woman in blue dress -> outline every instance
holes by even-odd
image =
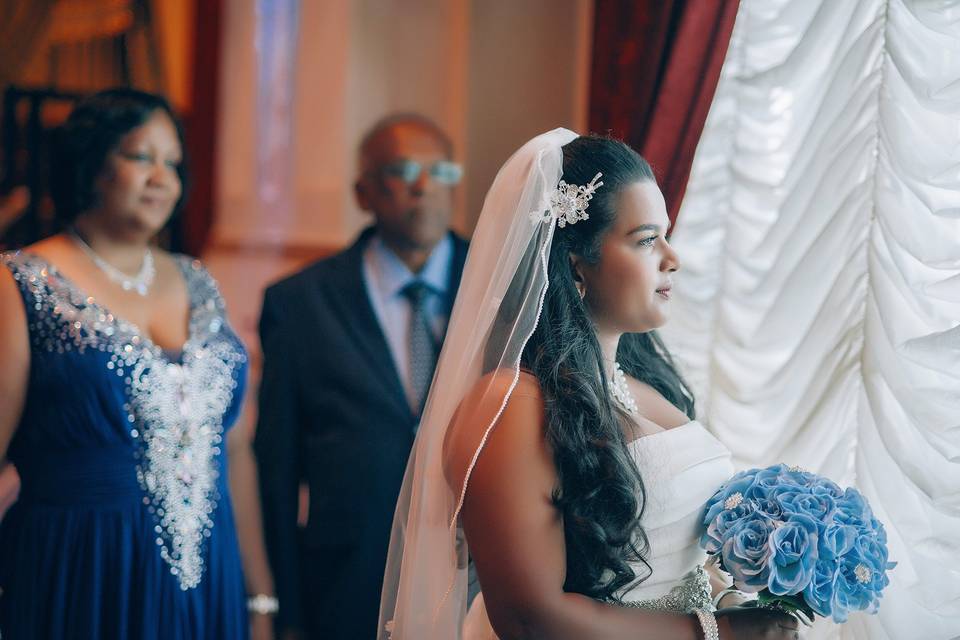
[[[67,231],[0,258],[0,464],[13,463],[21,477],[20,497],[0,524],[0,633],[4,639],[83,638],[241,638],[269,636],[272,587],[257,527],[237,535],[227,476],[227,450],[234,466],[249,461],[248,438],[239,429],[229,432],[241,405],[247,359],[244,347],[230,327],[216,284],[199,262],[149,245],[182,201],[184,180],[183,141],[178,121],[163,98],[129,89],[103,91],[79,104],[61,130],[53,167],[53,193],[58,215],[65,220]],[[237,503],[243,522],[259,521],[252,489],[256,480],[248,475],[232,482],[244,499]]]

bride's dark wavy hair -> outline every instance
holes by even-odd
[[[648,162],[624,143],[604,136],[581,136],[563,147],[563,180],[569,184],[586,185],[600,171],[604,185],[595,192],[588,209],[589,219],[556,230],[548,262],[549,283],[539,322],[522,355],[522,365],[536,375],[544,395],[548,441],[552,447],[559,483],[552,500],[563,515],[567,566],[564,590],[600,599],[616,598],[618,590],[649,577],[652,571],[646,559],[649,544],[640,522],[646,497],[641,473],[627,450],[623,424],[628,415],[611,402],[610,383],[604,373],[601,349],[587,308],[577,291],[571,256],[579,256],[589,264],[599,263],[601,242],[616,217],[618,197],[623,188],[639,181],[655,180]],[[656,332],[623,334],[616,357],[625,373],[653,387],[693,420],[694,399]],[[647,569],[638,576],[629,563],[643,564]]]

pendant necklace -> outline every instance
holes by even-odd
[[[131,276],[121,271],[110,264],[94,251],[80,236],[75,230],[71,230],[70,234],[79,247],[110,280],[119,285],[126,291],[134,291],[141,296],[146,296],[154,280],[156,273],[153,256],[151,251],[148,247],[145,251],[140,271],[135,275]]]

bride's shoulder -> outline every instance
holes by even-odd
[[[516,387],[513,393],[521,397],[534,398],[541,401],[543,400],[542,390],[539,381],[533,373],[526,370],[520,369]]]
[[[517,444],[542,440],[544,418],[542,393],[536,377],[527,371],[505,370],[495,370],[481,377],[464,398],[452,419],[444,443],[445,472],[448,478],[457,481],[477,450],[489,445],[491,440],[510,440]]]
[[[514,400],[525,399],[543,401],[543,396],[538,379],[528,370],[498,369],[481,376],[467,394],[461,404],[461,410],[468,409],[465,413],[472,416],[499,412],[502,406],[511,404]]]
[[[499,392],[505,396],[509,393],[510,399],[517,398],[528,398],[542,401],[543,397],[540,383],[536,376],[531,372],[525,369],[515,370],[499,370],[489,373],[479,381],[478,386],[488,386],[492,391]]]

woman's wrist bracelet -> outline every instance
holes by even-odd
[[[696,615],[703,632],[703,636],[704,640],[720,640],[718,626],[714,614],[704,609],[696,609],[692,612]]]
[[[247,608],[249,612],[261,615],[271,615],[276,614],[279,610],[279,602],[276,597],[260,593],[247,598]]]

